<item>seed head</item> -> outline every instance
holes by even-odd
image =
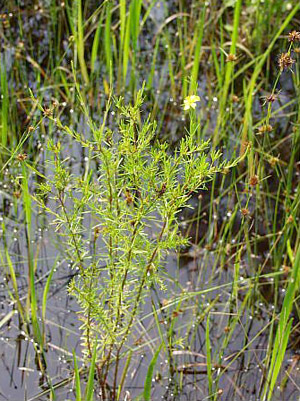
[[[290,267],[286,265],[283,265],[282,268],[283,272],[287,275],[290,271]]]
[[[272,93],[271,95],[270,93],[270,95],[266,97],[266,101],[269,103],[271,103],[276,102],[274,101],[278,98],[277,97],[276,95]]]
[[[295,62],[295,61],[290,55],[290,53],[282,53],[279,58],[279,59],[278,63],[281,71],[282,71],[291,67]]]
[[[288,41],[291,42],[300,42],[300,32],[295,30],[291,31],[288,35]]]
[[[273,129],[273,127],[269,124],[265,124],[267,125],[264,125],[258,128],[258,132],[259,134],[270,133]]]
[[[250,213],[248,209],[246,208],[242,208],[241,210],[241,214],[244,216],[248,216]]]
[[[100,227],[95,227],[94,232],[94,239],[97,239],[99,236],[101,231]]]
[[[252,146],[252,142],[248,141],[245,141],[244,145],[246,150],[247,147],[249,150],[250,150]]]
[[[279,158],[275,157],[271,157],[269,160],[270,165],[273,167],[278,163],[280,162]]]
[[[237,61],[237,56],[233,54],[230,53],[230,55],[229,53],[226,59],[226,62],[233,62]]]
[[[250,177],[249,181],[249,185],[252,186],[252,187],[257,185],[258,183],[258,176],[256,175],[252,175],[254,176]]]
[[[17,159],[21,162],[25,160],[27,158],[27,154],[26,153],[22,153],[17,155]]]
[[[262,96],[262,99],[264,99],[263,106],[267,103],[272,103],[276,101],[279,96],[279,91],[277,94],[273,93],[270,94],[265,96]]]
[[[19,199],[21,196],[21,192],[19,191],[15,191],[14,190],[13,195],[16,199]]]
[[[53,112],[52,108],[45,108],[43,112],[44,116],[47,117],[51,116]]]

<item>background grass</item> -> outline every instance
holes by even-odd
[[[1,60],[1,137],[0,146],[2,234],[0,256],[3,291],[10,296],[24,330],[41,354],[39,366],[46,374],[47,358],[42,351],[47,345],[47,298],[57,276],[55,265],[57,254],[64,262],[68,259],[57,244],[51,265],[39,272],[43,239],[34,235],[38,226],[48,226],[47,216],[41,215],[31,198],[36,184],[49,170],[44,161],[50,154],[47,144],[50,138],[61,142],[77,176],[84,176],[91,155],[84,149],[80,149],[43,116],[55,108],[63,123],[74,129],[90,132],[82,115],[80,97],[76,96],[76,85],[88,106],[89,112],[100,126],[105,118],[106,104],[111,92],[131,101],[140,87],[146,82],[145,112],[150,111],[152,120],[158,120],[158,137],[175,145],[185,132],[189,119],[182,109],[183,98],[189,94],[200,94],[201,102],[197,109],[197,139],[210,138],[212,146],[222,149],[224,158],[242,155],[250,141],[250,149],[242,162],[225,175],[216,177],[208,191],[196,195],[191,204],[195,209],[182,212],[182,231],[191,238],[190,247],[182,251],[170,277],[170,289],[167,295],[153,293],[154,311],[142,316],[136,340],[145,335],[143,326],[146,321],[151,335],[130,350],[134,355],[145,349],[152,355],[145,390],[149,399],[150,382],[160,358],[167,361],[166,377],[176,381],[166,392],[177,395],[185,388],[200,391],[201,396],[217,400],[224,386],[224,396],[248,397],[247,387],[251,388],[259,400],[270,400],[274,396],[295,399],[294,390],[299,398],[299,372],[296,364],[288,362],[299,350],[299,200],[300,100],[299,43],[293,47],[292,56],[296,61],[291,71],[278,71],[278,56],[288,50],[287,34],[294,29],[299,30],[299,1],[268,0],[264,1],[139,1],[34,1],[30,3],[12,0],[6,3],[0,18]],[[80,399],[78,376],[82,371],[75,364],[76,398]],[[106,116],[113,129],[119,115],[112,111]],[[259,136],[259,127],[271,123],[273,131]],[[250,351],[262,339],[264,346],[253,358]],[[247,371],[252,370],[255,357],[259,374],[247,377]],[[279,96],[269,105],[264,98],[273,92]],[[205,370],[204,380],[198,382],[198,369]],[[40,281],[46,283],[44,295],[38,290]],[[228,54],[234,54],[238,60],[227,63]],[[16,250],[14,237],[21,245],[21,256]],[[92,397],[91,378],[88,382],[88,398]],[[246,370],[246,376],[234,374],[233,367],[239,372]],[[47,384],[54,395],[55,391],[48,376]],[[203,352],[205,358],[199,362],[196,355]],[[27,153],[27,158],[21,161],[16,156]],[[5,317],[1,317],[2,331],[6,326]],[[229,390],[229,378],[237,384]],[[154,351],[163,343],[159,357]],[[233,347],[238,337],[240,349]],[[23,289],[20,277],[27,283]],[[165,296],[170,302],[164,306]],[[185,362],[178,362],[178,354]]]

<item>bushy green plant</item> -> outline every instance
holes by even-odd
[[[124,105],[123,98],[115,101],[118,117],[117,127],[112,130],[107,127],[107,116],[111,106],[109,100],[102,127],[97,127],[89,118],[89,124],[92,134],[90,139],[62,125],[60,121],[51,117],[60,129],[67,133],[88,151],[89,157],[83,177],[79,178],[72,174],[63,158],[61,146],[50,141],[49,147],[54,157],[49,161],[53,168],[53,173],[48,182],[40,185],[36,199],[40,206],[53,215],[56,228],[65,241],[67,252],[73,263],[73,267],[79,271],[69,287],[70,293],[75,295],[81,310],[83,347],[87,357],[91,357],[95,344],[97,348],[97,371],[104,392],[110,366],[114,364],[114,382],[111,388],[116,389],[120,356],[124,345],[129,342],[137,318],[154,285],[164,289],[164,260],[168,252],[187,243],[180,233],[177,214],[185,207],[193,194],[200,189],[218,172],[227,170],[229,163],[216,164],[220,156],[219,150],[206,153],[210,142],[197,143],[195,136],[197,128],[194,117],[194,110],[190,112],[191,127],[177,149],[171,153],[167,143],[160,143],[155,136],[156,125],[148,118],[141,118],[142,90],[137,95],[134,105]],[[47,205],[50,197],[52,208]]]

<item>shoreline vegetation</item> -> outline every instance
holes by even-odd
[[[267,401],[300,399],[300,224],[300,5],[297,1],[267,0],[196,1],[176,0],[31,1],[14,0],[5,3],[0,16],[1,63],[0,72],[0,307],[0,343],[1,357],[0,400],[150,401],[155,400],[240,400]]]

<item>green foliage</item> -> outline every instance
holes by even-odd
[[[6,68],[5,64],[4,55],[1,54],[0,63],[0,77],[1,99],[1,112],[0,116],[1,138],[1,144],[6,147],[8,136],[8,112],[9,98],[7,80]]]
[[[264,388],[263,399],[269,401],[271,400],[276,382],[278,376],[283,362],[288,343],[289,337],[291,332],[293,319],[290,317],[299,285],[299,281],[300,275],[299,276],[300,262],[300,248],[298,248],[295,258],[293,256],[291,249],[290,250],[290,258],[293,266],[290,279],[286,291],[281,310],[277,329],[272,351],[270,365],[268,371],[268,376]],[[288,240],[288,245],[290,248],[290,243]]]
[[[280,397],[279,389],[293,395],[296,370],[285,363],[292,355],[299,325],[299,184],[300,93],[299,40],[287,42],[287,33],[300,29],[297,22],[300,6],[297,1],[270,0],[187,1],[172,2],[129,0],[95,2],[78,0],[59,2],[52,0],[31,7],[28,1],[21,8],[9,1],[0,19],[0,29],[3,40],[0,71],[0,98],[1,222],[0,262],[5,290],[12,302],[7,306],[18,310],[16,317],[10,310],[0,322],[2,330],[22,324],[26,337],[32,339],[40,371],[45,375],[53,362],[50,353],[46,353],[55,271],[58,264],[49,265],[43,254],[44,241],[55,247],[51,233],[36,236],[36,228],[48,226],[50,213],[62,241],[54,252],[58,260],[72,259],[76,276],[70,287],[80,304],[83,348],[89,363],[95,355],[95,364],[79,368],[74,357],[74,383],[77,399],[96,396],[92,391],[96,371],[104,399],[123,399],[123,391],[140,351],[154,355],[145,378],[139,377],[149,399],[156,355],[154,343],[163,344],[162,355],[171,376],[183,390],[190,376],[177,373],[176,349],[201,352],[206,358],[207,379],[200,387],[204,397],[219,398],[224,377],[234,372],[237,384],[232,391],[238,397],[247,396],[251,383],[258,393],[252,395],[267,400]],[[185,212],[181,228],[192,244],[168,277],[164,270],[165,255],[171,250],[187,243],[178,230],[178,212],[188,205],[194,188],[203,188],[212,177],[211,194],[201,194],[195,213]],[[209,151],[209,142],[198,143],[200,139],[209,137],[215,147],[224,146],[228,155],[241,154],[244,163],[228,174],[216,178],[215,172],[231,166],[216,165],[221,154]],[[144,105],[151,114],[150,119],[141,112],[142,94],[138,94],[134,105],[124,105],[123,99],[116,99],[115,114],[110,113],[111,104],[110,91],[134,99],[142,81],[147,81]],[[186,255],[194,259],[191,287],[187,292],[181,273]],[[181,105],[187,95],[202,95],[196,113],[184,114]],[[283,50],[289,52],[295,63],[283,72],[277,63]],[[81,146],[83,174],[70,167],[70,156],[76,156]],[[35,190],[39,181],[37,202],[47,213],[39,213],[31,197]],[[256,363],[261,366],[259,385],[251,379]],[[153,294],[153,311],[144,315],[144,305]],[[143,344],[135,345],[141,336],[141,322],[149,337]],[[158,137],[178,145],[174,153]],[[92,372],[87,389],[81,394],[84,384],[88,371]],[[190,123],[189,134],[178,144],[178,140]],[[237,336],[242,340],[240,350],[234,354]],[[20,261],[15,250],[26,245]],[[206,339],[199,351],[198,336]],[[252,352],[260,343],[266,344],[265,348]],[[31,84],[36,98],[27,94]],[[105,398],[106,384],[113,390]],[[49,388],[54,393],[50,378],[46,377]],[[61,331],[68,334],[68,328],[61,326]],[[82,123],[88,121],[90,132]],[[223,322],[227,330],[220,331]]]
[[[95,342],[93,350],[91,363],[90,366],[89,375],[86,389],[86,393],[85,400],[88,401],[93,401],[94,387],[94,379],[95,367],[97,351],[97,343]],[[78,383],[77,387],[77,389],[79,385]],[[79,392],[78,390],[78,394],[80,394]]]
[[[163,343],[161,343],[159,347],[157,349],[149,365],[145,381],[144,390],[144,400],[147,401],[151,401],[151,390],[153,375],[154,369],[161,350],[163,345]]]
[[[57,125],[83,146],[89,149],[91,163],[83,178],[74,177],[69,171],[60,145],[49,141],[49,148],[53,156],[53,173],[47,183],[40,184],[37,202],[54,216],[54,225],[65,241],[66,250],[79,274],[70,285],[69,290],[77,299],[81,309],[83,343],[87,356],[91,356],[97,338],[97,361],[109,366],[113,350],[118,354],[128,340],[133,329],[139,312],[148,298],[152,287],[157,286],[164,290],[164,259],[168,252],[187,243],[180,233],[177,217],[179,212],[187,206],[192,194],[205,186],[217,172],[227,170],[230,164],[225,162],[216,165],[221,152],[211,151],[209,157],[205,152],[209,147],[209,142],[196,143],[195,136],[197,127],[192,113],[190,131],[181,141],[174,153],[169,152],[169,144],[156,141],[156,125],[147,117],[141,122],[142,91],[138,91],[134,105],[125,105],[122,98],[116,99],[115,104],[120,116],[117,128],[112,130],[103,125],[99,130],[90,119],[89,124],[92,130],[93,141],[65,127],[57,119]],[[45,205],[46,194],[57,206],[51,210]]]
[[[80,401],[82,400],[81,391],[80,378],[80,374],[77,361],[76,355],[74,351],[73,350],[74,367],[75,385],[76,397],[76,401]]]

